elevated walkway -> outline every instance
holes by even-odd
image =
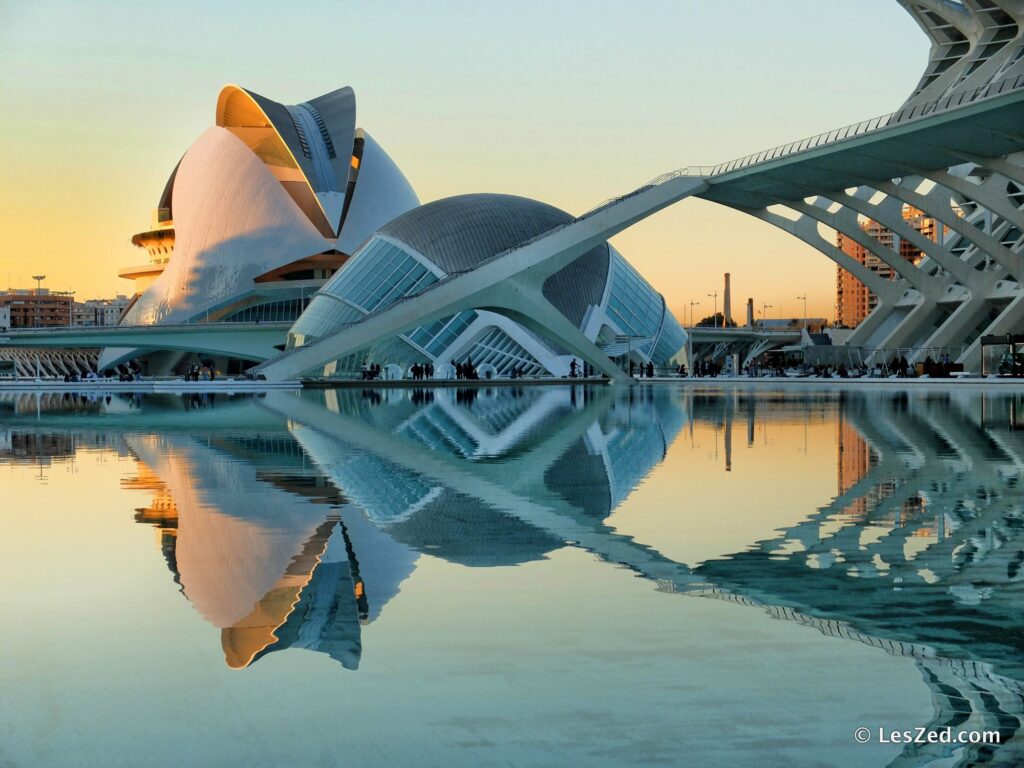
[[[0,348],[89,348],[122,347],[187,351],[253,360],[265,360],[279,353],[276,346],[284,343],[290,322],[246,323],[204,323],[47,328],[10,330],[0,334]]]

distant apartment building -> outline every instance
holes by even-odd
[[[837,268],[837,278],[835,320],[837,325],[852,328],[858,326],[877,305],[877,296],[869,291],[858,279],[842,268]],[[922,258],[922,252],[911,243],[885,227],[872,220],[866,220],[861,223],[861,229],[883,246],[891,249],[913,264],[917,264]],[[836,244],[843,252],[886,279],[892,279],[896,276],[893,268],[873,254],[864,246],[840,232],[837,236]],[[939,230],[935,219],[906,204],[903,209],[903,217],[912,227],[930,240],[937,241]]]
[[[119,295],[112,299],[92,299],[82,302],[74,302],[72,310],[72,326],[110,326],[117,325],[122,314],[132,301],[128,296]]]
[[[73,293],[67,292],[56,292],[43,288],[38,289],[10,289],[0,292],[0,307],[8,308],[10,315],[8,328],[54,327],[69,326],[72,320]]]

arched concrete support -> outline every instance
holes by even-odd
[[[904,106],[919,105],[935,99],[969,92],[1024,71],[1019,56],[1024,40],[1024,11],[1019,0],[959,0],[955,3],[948,0],[898,0],[916,21],[932,42],[928,65],[914,93]],[[1007,15],[1017,27],[1003,25],[1003,14]]]
[[[999,174],[993,174],[981,184],[974,184],[948,172],[939,170],[920,174],[936,183],[973,200],[993,213],[1020,228],[1024,228],[1024,213],[1009,201],[1006,192],[1007,179]]]
[[[816,249],[843,269],[851,273],[873,293],[894,300],[903,292],[903,287],[892,281],[885,280],[821,236],[815,219],[803,214],[795,221],[766,209],[743,209],[738,209],[754,217],[771,224],[796,237]]]
[[[481,308],[504,314],[532,331],[552,340],[615,380],[627,378],[620,368],[573,323],[543,296],[542,290],[526,281],[514,279],[496,286],[480,296]]]
[[[961,154],[966,162],[971,162],[992,172],[1003,176],[1019,185],[1024,186],[1024,166],[1014,160],[1014,158],[1020,158],[1020,154],[1011,155],[1006,157],[982,157],[965,153]]]
[[[893,312],[895,303],[908,287],[907,281],[901,279],[893,281],[885,280],[823,237],[818,230],[818,220],[802,213],[795,221],[766,209],[744,209],[740,210],[769,223],[798,238],[823,254],[864,284],[878,299],[878,305],[861,323],[851,336],[850,343],[855,344],[870,338]]]
[[[1000,335],[1017,332],[1024,324],[1024,294],[1020,294],[1012,300],[1003,312],[982,332],[981,336],[988,335]],[[972,342],[968,348],[957,361],[963,363],[967,370],[981,371],[981,358],[980,337]]]
[[[915,176],[902,179],[900,183],[884,182],[876,184],[877,189],[910,205],[914,206],[976,246],[981,253],[989,256],[1011,276],[1024,275],[1024,257],[1002,245],[998,239],[974,226],[955,214],[952,209],[952,191],[937,183],[925,195],[915,191],[924,178]]]
[[[973,282],[972,270],[965,262],[942,245],[927,238],[908,224],[902,213],[903,203],[898,199],[888,196],[879,203],[872,203],[869,199],[875,191],[867,187],[858,187],[856,195],[850,195],[844,192],[833,196],[836,201],[870,218],[909,242],[917,249],[924,253],[965,287],[970,287]]]
[[[875,345],[878,350],[892,350],[917,346],[927,332],[928,328],[932,327],[946,314],[936,301],[922,301],[909,312],[903,320]],[[872,353],[870,357],[871,361],[877,361],[876,353]],[[909,361],[915,355],[911,354],[907,356]]]
[[[935,358],[931,350],[937,348],[951,348],[953,358],[959,359],[966,350],[959,349],[958,339],[962,339],[973,330],[989,310],[990,303],[985,296],[975,294],[959,305],[939,328],[923,342],[920,350],[907,358],[912,363],[920,362],[930,355]]]
[[[840,232],[862,246],[893,269],[903,279],[927,298],[934,299],[940,297],[949,283],[929,275],[863,231],[858,221],[856,212],[849,208],[843,207],[839,213],[832,213],[819,203],[828,203],[826,198],[818,197],[814,205],[795,201],[787,203],[789,207],[822,223]]]

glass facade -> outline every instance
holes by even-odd
[[[289,346],[298,346],[361,319],[367,314],[387,306],[400,298],[417,293],[438,280],[439,276],[430,270],[423,262],[387,240],[372,237],[320,290],[289,334]]]
[[[404,296],[412,295],[438,280],[438,276],[429,270],[422,262],[390,242],[376,237],[365,246],[321,289],[369,313],[387,305]]]
[[[670,312],[666,310],[661,333],[650,356],[655,365],[663,365],[669,361],[682,349],[686,342],[686,334]]]
[[[471,324],[478,316],[475,310],[467,310],[416,329],[406,335],[410,340],[436,358],[440,356]]]
[[[545,369],[532,355],[501,329],[492,326],[475,343],[468,353],[475,366],[486,364],[493,365],[499,376],[508,376],[514,367],[522,368],[524,375],[532,376],[545,374]]]
[[[294,321],[299,317],[310,302],[310,298],[292,298],[268,302],[251,306],[235,312],[223,318],[220,322],[271,322]]]
[[[662,297],[623,259],[615,253],[612,259],[612,283],[606,312],[626,334],[638,338],[651,340],[646,344],[639,344],[636,348],[646,354],[649,354],[660,329],[664,312],[664,303]]]

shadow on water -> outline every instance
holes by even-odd
[[[1003,745],[961,747],[956,764],[1019,764],[1024,758],[1019,732],[1024,710],[1022,635],[1024,419],[1016,396],[972,394],[830,392],[789,394],[641,387],[624,390],[582,387],[548,388],[331,390],[196,402],[170,397],[125,401],[6,401],[0,424],[0,461],[61,460],[83,447],[114,449],[136,458],[138,471],[123,484],[153,494],[135,520],[155,527],[175,582],[204,619],[220,629],[226,663],[241,669],[282,648],[302,648],[327,654],[349,670],[359,668],[363,626],[375,620],[426,555],[471,567],[511,566],[543,558],[561,547],[577,547],[651,582],[662,593],[740,603],[833,636],[913,659],[934,699],[933,729],[1000,730]],[[827,504],[746,549],[689,567],[607,525],[606,519],[663,459],[674,441],[696,425],[709,425],[724,432],[724,468],[731,468],[732,442],[753,441],[757,422],[801,418],[811,409],[836,415],[839,494]],[[893,765],[926,765],[954,757],[950,744],[909,745]]]

